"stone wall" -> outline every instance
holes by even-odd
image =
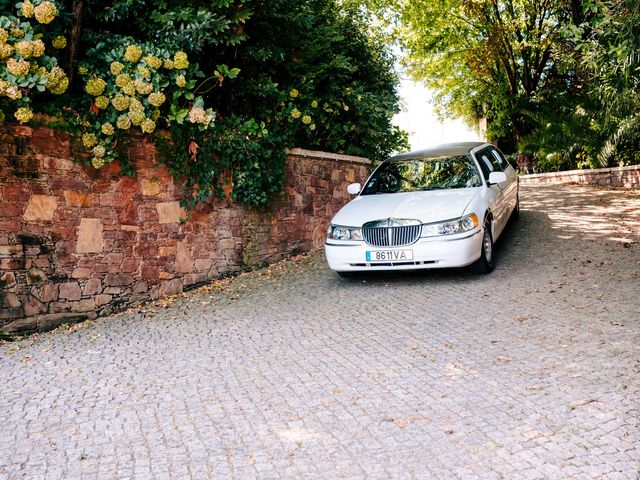
[[[0,135],[0,332],[44,331],[62,323],[76,321],[108,313],[127,305],[175,293],[217,277],[281,259],[288,255],[321,247],[330,217],[350,199],[345,189],[349,182],[365,180],[371,163],[365,159],[297,149],[289,151],[284,192],[269,212],[259,212],[239,206],[230,200],[214,201],[186,213],[179,205],[179,186],[175,184],[165,168],[157,164],[155,145],[144,138],[133,139],[127,152],[139,172],[136,177],[122,177],[116,162],[98,171],[73,163],[69,137],[48,128],[2,127]]]
[[[559,172],[536,174],[524,175],[520,176],[520,183],[523,185],[548,184],[571,183],[582,183],[620,187],[633,188],[640,188],[640,165],[631,166],[599,169],[565,171]]]

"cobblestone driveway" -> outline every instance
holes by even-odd
[[[568,186],[525,188],[522,193],[523,216],[498,245],[498,268],[489,277],[454,271],[368,276],[345,281],[328,271],[320,253],[237,278],[222,290],[192,293],[170,305],[98,320],[77,330],[60,331],[0,347],[0,478],[5,479],[365,479],[473,479],[638,479],[640,455],[640,193]]]

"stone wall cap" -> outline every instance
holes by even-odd
[[[331,160],[355,163],[360,163],[368,165],[372,164],[371,160],[363,157],[354,156],[327,152],[310,150],[299,148],[293,148],[291,149],[286,149],[286,153],[290,155],[310,158],[327,159]]]

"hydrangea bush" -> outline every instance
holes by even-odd
[[[153,133],[158,126],[167,127],[173,122],[180,124],[187,122],[192,124],[200,130],[207,130],[215,120],[215,114],[211,108],[205,109],[202,97],[196,97],[198,83],[202,84],[203,74],[196,64],[191,64],[186,53],[181,51],[175,53],[146,44],[135,44],[132,39],[130,44],[114,48],[104,55],[105,63],[102,69],[99,62],[80,64],[79,72],[85,81],[85,91],[90,99],[82,116],[86,119],[83,126],[82,143],[92,154],[91,163],[96,169],[117,158],[116,146],[119,134],[136,129],[146,134]]]
[[[295,146],[381,158],[406,144],[403,134],[389,124],[398,104],[391,58],[364,33],[364,25],[344,14],[337,1],[289,0],[259,4],[242,0],[171,2],[164,0],[107,1],[25,0],[13,5],[11,0],[0,0],[0,113],[10,121],[29,122],[34,110],[54,116],[48,123],[76,135],[83,151],[77,160],[99,168],[118,158],[124,175],[135,174],[135,168],[121,152],[131,134],[152,135],[161,152],[160,159],[183,186],[186,206],[194,206],[232,182],[231,198],[245,205],[267,208],[284,183],[285,148]],[[223,61],[243,67],[242,82],[226,82],[240,71],[224,66]],[[158,135],[156,130],[167,128],[168,134]],[[216,106],[216,113],[204,104]]]
[[[50,1],[26,1],[17,4],[18,17],[4,15],[0,17],[0,119],[4,120],[7,114],[11,114],[20,123],[27,123],[33,118],[33,112],[30,106],[34,94],[48,92],[59,96],[67,90],[69,83],[67,75],[59,66],[56,58],[45,54],[47,48],[41,27],[54,21],[59,13],[55,3]],[[51,45],[54,49],[67,42],[64,37],[57,37]]]

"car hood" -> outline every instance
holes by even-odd
[[[332,221],[333,224],[345,226],[361,226],[366,222],[391,218],[401,219],[416,219],[423,223],[430,223],[457,218],[463,215],[467,206],[477,194],[480,188],[459,189],[368,195],[359,196],[342,208],[335,216]]]

